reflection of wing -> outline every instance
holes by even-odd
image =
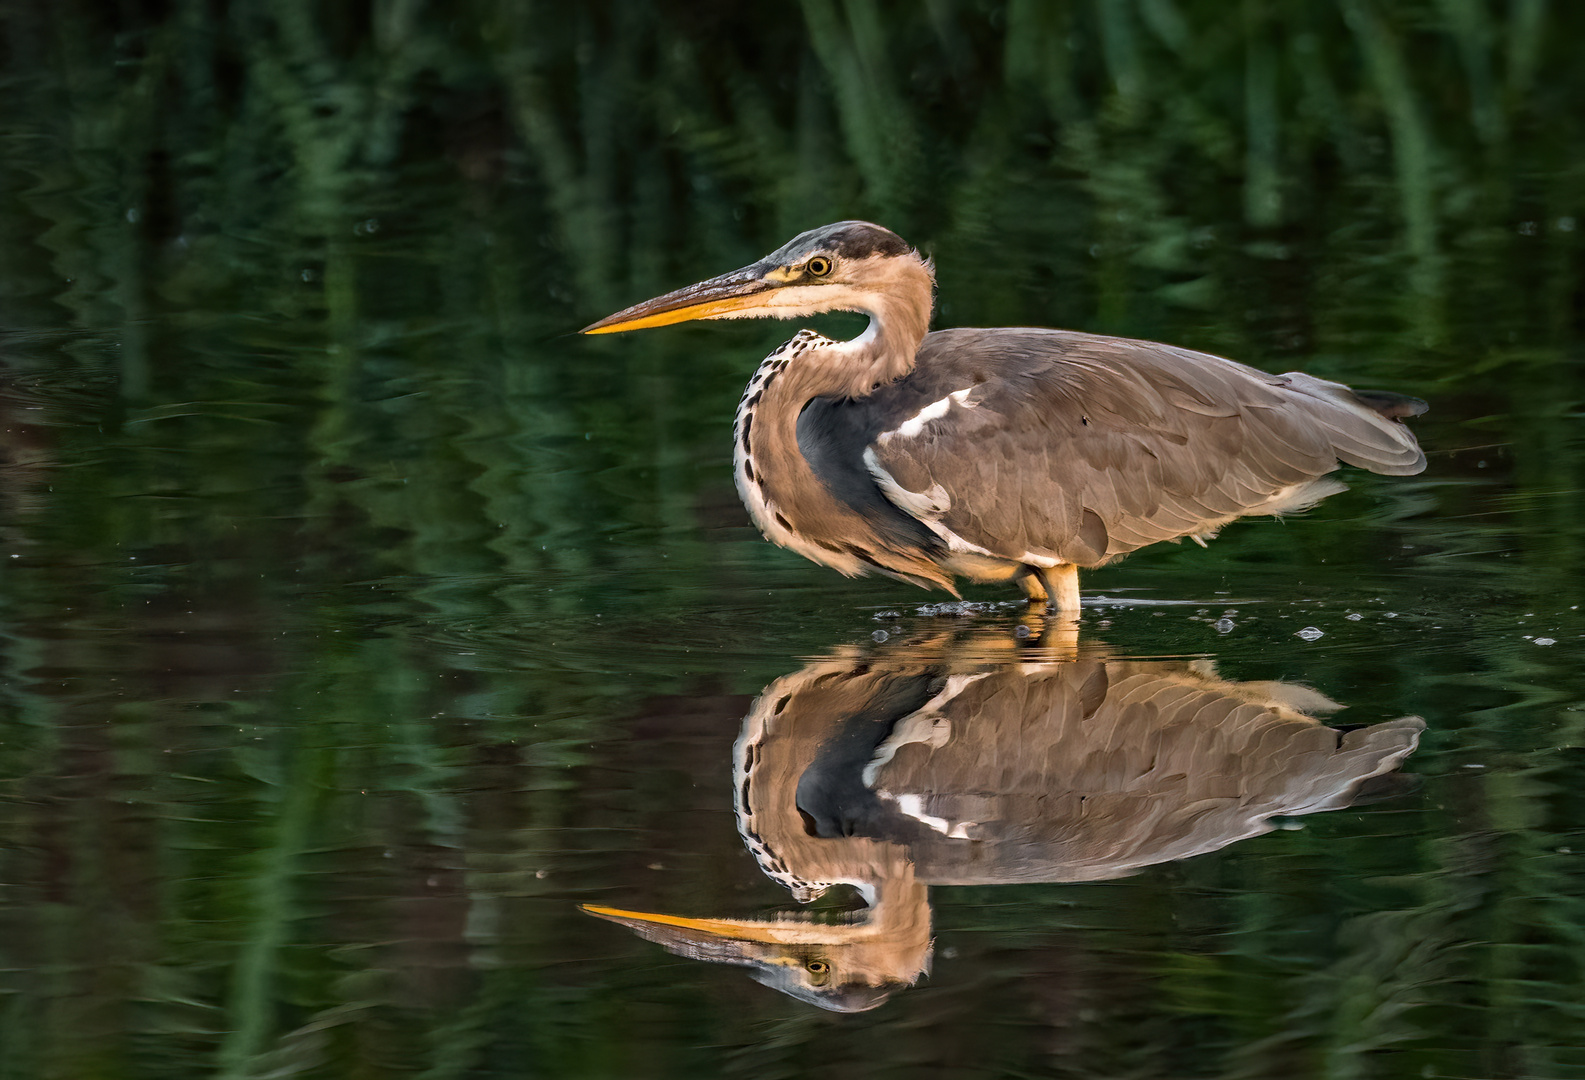
[[[839,881],[863,886],[886,878],[902,853],[924,883],[952,884],[1087,880],[1119,876],[1148,865],[1202,853],[1268,830],[1268,818],[1347,807],[1368,779],[1393,771],[1415,747],[1424,721],[1409,717],[1341,734],[1302,710],[1329,711],[1337,705],[1314,691],[1281,683],[1232,683],[1193,665],[1164,662],[977,663],[955,671],[953,663],[919,664],[921,650],[901,650],[890,662],[825,661],[771,685],[755,704],[738,742],[735,780],[740,833],[766,873],[807,901]]]
[[[1425,460],[1408,429],[1382,413],[1384,407],[1334,383],[1299,373],[1275,376],[1224,359],[1153,343],[1123,341],[1064,331],[965,328],[927,336],[915,375],[856,403],[816,402],[812,407],[831,411],[827,426],[859,425],[853,436],[870,440],[871,470],[892,501],[947,537],[1006,558],[1047,557],[1090,566],[1161,540],[1208,533],[1240,515],[1291,512],[1343,488],[1341,483],[1319,480],[1340,461],[1390,475],[1420,472]],[[890,431],[868,431],[865,420],[880,416],[913,418]]]
[[[1338,707],[1321,694],[1286,683],[1227,683],[1197,665],[1146,662],[1020,663],[916,646],[817,662],[766,687],[746,719],[736,746],[733,784],[740,832],[765,873],[808,901],[836,882],[856,885],[870,907],[853,921],[695,919],[606,908],[587,908],[683,956],[749,967],[757,980],[824,1008],[851,1011],[873,1007],[926,971],[931,953],[926,885],[1089,880],[1118,876],[1148,865],[1209,851],[1268,829],[1267,818],[1347,807],[1368,780],[1392,772],[1415,747],[1423,722],[1412,716],[1345,733],[1322,726],[1310,714]]]
[[[1196,855],[1267,830],[1272,816],[1305,814],[1348,806],[1365,780],[1394,769],[1415,747],[1424,722],[1410,717],[1342,734],[1277,703],[1247,700],[1233,685],[1192,674],[1173,664],[1059,664],[1031,674],[1006,669],[969,682],[931,712],[929,739],[905,734],[869,785],[879,798],[927,829],[914,831],[908,846],[921,879],[938,885],[1110,878],[1150,864]],[[924,731],[920,717],[909,717],[900,728]]]

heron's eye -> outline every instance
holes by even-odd
[[[829,966],[825,961],[813,960],[806,964],[806,970],[811,977],[811,982],[815,985],[821,985],[827,980],[829,972]]]
[[[829,258],[822,256],[814,256],[804,265],[810,276],[823,277],[829,274],[834,266]]]

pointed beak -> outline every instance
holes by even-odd
[[[624,910],[596,905],[580,905],[584,912],[622,925],[673,953],[690,959],[747,967],[755,981],[825,1009],[843,1012],[865,1011],[882,1004],[893,991],[911,985],[928,966],[929,943],[925,942],[923,958],[905,943],[898,957],[885,941],[854,940],[852,931],[864,928],[817,924],[804,920],[767,922],[715,919],[697,919]],[[831,960],[821,983],[811,983],[806,973],[816,969],[806,966],[809,945],[825,945]]]
[[[700,953],[741,953],[746,960],[748,950],[741,948],[751,942],[773,944],[782,942],[785,936],[777,925],[734,920],[689,918],[619,909],[596,905],[580,905],[580,909],[590,915],[625,926],[647,940],[660,944],[672,951],[703,958],[728,959],[725,955],[703,957]]]
[[[662,295],[606,317],[584,328],[580,333],[589,334],[616,333],[701,319],[731,317],[733,313],[760,306],[764,294],[786,284],[776,279],[776,269],[768,271],[760,263]]]

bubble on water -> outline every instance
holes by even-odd
[[[952,616],[963,617],[968,616],[991,609],[993,605],[965,601],[953,602],[948,601],[937,604],[928,604],[920,606],[916,610],[917,615],[928,617],[941,616]]]
[[[1548,637],[1536,637],[1534,640],[1534,644],[1542,646],[1548,646],[1556,644],[1556,639]]]
[[[1391,619],[1398,617],[1398,613],[1394,612],[1385,612],[1383,617]]]
[[[883,643],[887,641],[890,636],[886,630],[878,629],[871,634],[872,640],[878,643]]]
[[[897,619],[901,617],[901,612],[891,610],[878,612],[872,617],[877,621],[887,621]]]
[[[1032,633],[1031,628],[1027,625],[1021,624],[1015,628],[1014,633],[1015,638],[1022,640],[1030,637]]]
[[[1324,636],[1324,632],[1313,626],[1309,626],[1295,632],[1297,636],[1306,641],[1314,641]]]
[[[1212,624],[1219,634],[1226,634],[1232,631],[1236,625],[1233,620],[1224,616],[1216,621]]]
[[[1363,617],[1360,613],[1348,613],[1345,617],[1346,620],[1351,621],[1361,621]]]

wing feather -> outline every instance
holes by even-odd
[[[914,374],[853,404],[868,409],[866,425],[877,464],[907,492],[928,492],[939,486],[948,504],[938,523],[971,544],[1009,558],[1043,550],[1080,565],[1095,565],[1156,541],[1212,532],[1233,518],[1294,498],[1294,492],[1346,463],[1383,473],[1409,474],[1424,468],[1424,457],[1407,427],[1383,416],[1345,386],[1300,373],[1272,375],[1222,358],[1157,344],[1038,329],[948,330],[927,336]],[[899,430],[931,405],[930,420]],[[1086,511],[1105,527],[1086,531]],[[1087,541],[1104,534],[1104,551]]]

